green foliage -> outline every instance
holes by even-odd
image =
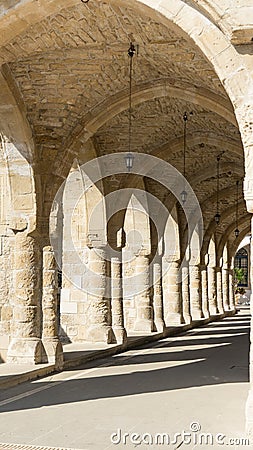
[[[240,287],[237,286],[243,282],[245,277],[244,272],[242,268],[234,268],[235,284],[235,294],[239,294],[243,295],[246,292],[244,288]]]
[[[235,280],[237,285],[242,283],[244,280],[244,272],[242,268],[234,268]]]

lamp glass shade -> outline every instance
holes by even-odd
[[[132,169],[133,165],[134,157],[132,153],[127,153],[126,157],[125,155],[125,160],[126,166],[129,172]]]
[[[182,203],[185,204],[187,199],[188,194],[187,193],[185,190],[183,190],[180,195]]]
[[[218,212],[216,213],[214,218],[217,225],[218,225],[220,221],[220,217],[221,217],[219,213]]]
[[[238,238],[239,234],[240,233],[238,228],[236,228],[234,232],[236,238]]]

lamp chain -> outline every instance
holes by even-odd
[[[239,194],[238,196],[239,190],[239,180],[237,180],[236,185],[237,185],[236,194],[236,229],[238,229],[238,200]]]
[[[218,156],[217,159],[217,214],[219,214],[219,190],[220,168],[220,156]]]
[[[130,47],[128,51],[128,54],[130,58],[129,73],[129,135],[128,150],[130,154],[131,152],[132,130],[132,81],[133,61],[133,57],[135,53],[135,47],[133,43],[130,43]]]
[[[184,123],[184,147],[183,164],[183,174],[185,178],[186,172],[186,140],[187,124],[188,116],[186,112],[185,112],[183,117]]]

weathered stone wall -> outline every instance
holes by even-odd
[[[14,309],[13,300],[13,271],[12,273],[13,265],[13,237],[10,232],[8,236],[7,233],[0,236],[1,245],[0,262],[0,331],[0,352],[1,358],[4,362],[6,359],[7,351],[10,340],[11,328],[11,324],[13,317],[13,307]]]
[[[12,273],[13,265],[13,234],[8,227],[8,220],[9,212],[11,209],[11,200],[9,180],[8,168],[2,146],[1,145],[0,162],[0,353],[2,360],[5,360],[8,347],[10,340],[10,327],[13,316],[13,271]]]
[[[103,198],[98,188],[92,184],[90,180],[78,170],[73,170],[70,174],[66,182],[63,199],[62,270],[63,277],[60,303],[61,321],[61,331],[62,339],[73,341],[83,341],[89,339],[89,328],[95,312],[94,302],[97,301],[93,298],[91,284],[100,283],[99,277],[108,276],[106,254],[99,262],[100,247],[104,245],[106,229],[105,215]],[[92,270],[99,275],[92,283]],[[97,250],[97,255],[98,259],[93,261],[93,249]],[[104,269],[104,274],[100,273],[100,261]],[[109,296],[105,293],[101,298],[102,303],[104,298]],[[94,208],[98,205],[98,211]],[[104,305],[105,311],[108,307]],[[109,316],[107,321],[110,322]],[[104,300],[105,303],[109,300]]]
[[[62,247],[62,286],[60,300],[61,326],[61,338],[64,340],[77,341],[85,339],[88,336],[86,332],[89,321],[89,307],[88,294],[82,288],[85,281],[85,264],[88,264],[89,252],[87,245],[87,216],[86,207],[84,199],[80,198],[83,189],[82,184],[82,180],[79,172],[73,169],[67,180],[64,191],[63,204],[63,222]]]
[[[123,251],[123,302],[125,322],[126,330],[131,332],[134,328],[134,326],[136,319],[136,305],[135,298],[132,292],[131,285],[131,277],[133,277],[135,272],[135,265],[134,261],[130,262],[124,262],[124,249]]]
[[[151,251],[151,238],[150,225],[148,215],[148,208],[147,201],[144,197],[144,204],[141,204],[139,200],[133,195],[130,199],[125,215],[124,228],[126,236],[125,248],[123,250],[123,272],[124,276],[123,281],[123,305],[125,317],[125,325],[127,330],[133,332],[138,320],[138,303],[141,302],[140,296],[146,295],[145,294],[145,280],[138,280],[139,267],[140,261],[139,262],[140,255],[146,255],[147,258]],[[149,288],[149,267],[146,267],[147,272],[146,289],[147,291]],[[142,267],[140,277],[146,269]],[[149,298],[150,292],[146,292]],[[137,285],[139,281],[139,286]]]

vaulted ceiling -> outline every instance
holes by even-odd
[[[187,133],[186,177],[192,184],[203,210],[205,230],[210,229],[216,209],[216,158],[222,151],[220,189],[222,219],[220,226],[212,229],[219,236],[226,232],[235,220],[235,193],[236,181],[243,178],[244,170],[243,150],[239,132],[231,103],[211,64],[191,40],[181,30],[137,2],[91,0],[87,5],[77,0],[68,7],[64,7],[64,1],[60,2],[57,11],[43,15],[40,22],[35,23],[5,42],[0,49],[3,73],[12,91],[24,110],[32,131],[38,160],[49,185],[57,165],[66,164],[66,171],[70,170],[71,156],[65,158],[72,146],[80,146],[80,152],[86,147],[85,141],[92,142],[98,156],[114,152],[127,151],[128,133],[128,110],[129,58],[127,52],[130,40],[135,43],[139,53],[134,57],[133,84],[133,151],[155,155],[167,161],[182,172],[183,166],[183,111],[193,112],[188,121]],[[239,212],[242,219],[241,232],[248,227],[249,221],[242,195],[242,183],[240,183],[240,197]],[[147,183],[148,189],[152,190],[152,183]]]

